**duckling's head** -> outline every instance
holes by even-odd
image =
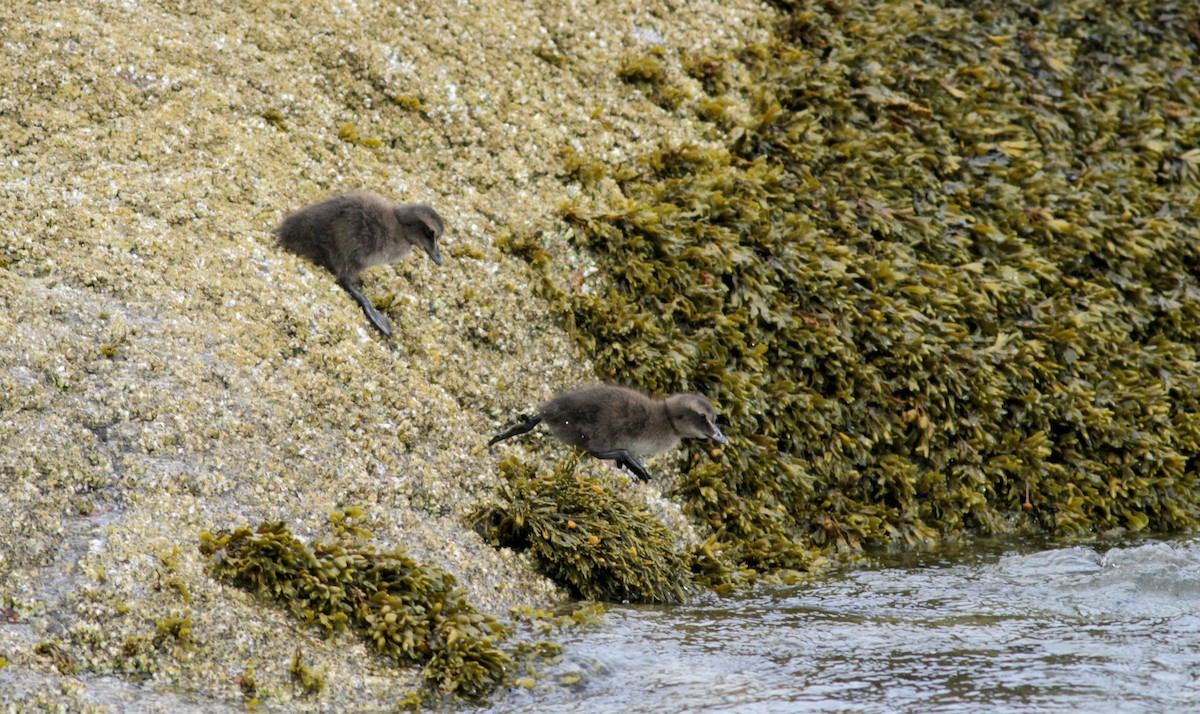
[[[432,207],[422,204],[400,204],[395,207],[396,218],[402,227],[407,240],[414,245],[424,250],[437,265],[441,265],[443,261],[438,246],[438,242],[444,231],[444,225],[440,216]]]
[[[716,410],[708,399],[698,394],[675,394],[666,399],[667,411],[675,431],[683,438],[710,438],[722,444],[727,443],[727,439],[716,424]]]

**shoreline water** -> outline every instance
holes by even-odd
[[[578,712],[654,711],[658,712],[733,711],[761,714],[772,712],[953,712],[1196,711],[1200,692],[1195,672],[1200,660],[1200,543],[1194,536],[1075,539],[974,539],[923,552],[879,554],[874,562],[790,586],[774,586],[727,598],[710,598],[681,607],[612,606],[601,628],[567,637],[564,662],[549,669],[534,691],[510,693],[487,711],[496,714],[545,711]]]

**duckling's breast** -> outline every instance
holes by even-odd
[[[625,448],[632,453],[640,457],[647,457],[656,455],[675,448],[681,442],[677,435],[659,434],[660,435],[644,434],[631,439]]]
[[[398,241],[388,245],[383,246],[379,250],[368,256],[365,267],[372,267],[396,262],[404,258],[411,252],[412,248],[410,244]]]

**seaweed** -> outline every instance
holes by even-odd
[[[466,600],[452,575],[434,566],[418,564],[399,548],[380,553],[364,541],[371,535],[355,524],[362,514],[358,508],[332,514],[336,537],[307,546],[294,537],[283,523],[263,523],[253,530],[247,527],[201,535],[201,552],[210,558],[210,568],[214,576],[284,605],[294,616],[330,635],[344,630],[357,634],[377,653],[399,664],[421,664],[426,700],[449,696],[477,702],[505,682],[512,661],[495,642],[508,636],[510,630],[492,618],[481,614]],[[320,677],[304,674],[297,655],[291,671],[307,692],[319,691]]]
[[[647,53],[627,56],[621,62],[617,70],[617,76],[625,82],[643,88],[655,103],[667,110],[673,110],[679,107],[687,97],[686,93],[671,81],[665,60],[666,52],[662,47],[655,46]]]
[[[357,128],[353,122],[343,122],[338,124],[338,134],[339,138],[348,143],[367,148],[379,148],[383,146],[383,141],[374,137],[365,137],[360,135]]]
[[[491,545],[529,552],[541,572],[578,598],[602,601],[662,603],[682,602],[692,589],[689,556],[675,549],[670,533],[648,513],[619,499],[600,483],[577,472],[581,456],[574,453],[546,475],[516,459],[507,459],[499,466],[505,481],[499,489],[499,503],[476,508],[467,520]]]
[[[190,615],[172,615],[159,619],[156,623],[157,634],[153,637],[153,642],[157,648],[168,642],[176,642],[183,650],[189,650],[193,647],[192,632],[192,621]]]
[[[260,115],[265,121],[276,129],[285,132],[289,130],[284,114],[279,109],[273,108],[267,108]]]
[[[390,101],[397,106],[406,111],[413,112],[424,113],[429,111],[429,107],[417,97],[409,94],[395,94],[389,93],[387,96]]]
[[[584,292],[563,278],[543,235],[510,235],[500,246],[532,263],[537,292],[552,304],[601,375],[664,392],[695,388],[717,401],[732,441],[719,461],[701,459],[694,444],[677,493],[694,521],[711,532],[708,548],[743,570],[805,569],[829,553],[853,554],[870,544],[916,545],[965,533],[1181,530],[1199,524],[1200,381],[1195,346],[1200,340],[1200,221],[1195,212],[1200,184],[1196,11],[1184,2],[1127,3],[1096,13],[1086,3],[788,3],[771,42],[734,53],[740,71],[694,59],[688,71],[747,104],[749,119],[720,129],[724,147],[667,145],[623,165],[592,167],[588,157],[570,156],[566,177],[614,176],[622,195],[603,211],[564,206],[561,234],[593,256],[606,283]],[[661,57],[625,64],[621,75],[640,84],[664,81]],[[710,562],[698,568],[718,580],[729,576],[722,563]],[[703,103],[700,116],[724,121],[725,112]]]
[[[58,641],[44,641],[34,647],[34,653],[50,660],[60,674],[71,676],[78,674],[79,666],[63,646]]]
[[[706,93],[713,96],[720,96],[733,87],[730,69],[731,57],[724,54],[694,54],[684,58],[684,70],[690,76],[700,82]]]
[[[298,648],[289,667],[289,673],[292,679],[301,689],[307,695],[317,694],[324,690],[326,685],[325,674],[314,672],[308,665],[304,664],[301,652]]]
[[[533,51],[533,55],[554,67],[560,69],[564,68],[568,63],[567,59],[552,43],[537,47]]]

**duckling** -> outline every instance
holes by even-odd
[[[539,406],[537,414],[497,435],[488,442],[489,447],[511,437],[528,432],[544,421],[554,436],[563,443],[582,449],[595,458],[615,461],[645,482],[651,477],[640,459],[675,448],[683,438],[708,438],[725,445],[727,439],[716,424],[716,412],[710,401],[702,395],[682,393],[662,398],[653,398],[631,388],[612,385],[599,385],[581,388],[560,394]]]
[[[273,232],[280,243],[289,250],[329,270],[340,284],[359,304],[372,324],[387,338],[392,334],[390,323],[359,290],[358,276],[364,269],[397,261],[407,256],[414,246],[421,247],[438,266],[443,263],[437,243],[444,231],[443,221],[435,209],[423,204],[395,204],[370,192],[352,192],[309,205],[286,216]]]

